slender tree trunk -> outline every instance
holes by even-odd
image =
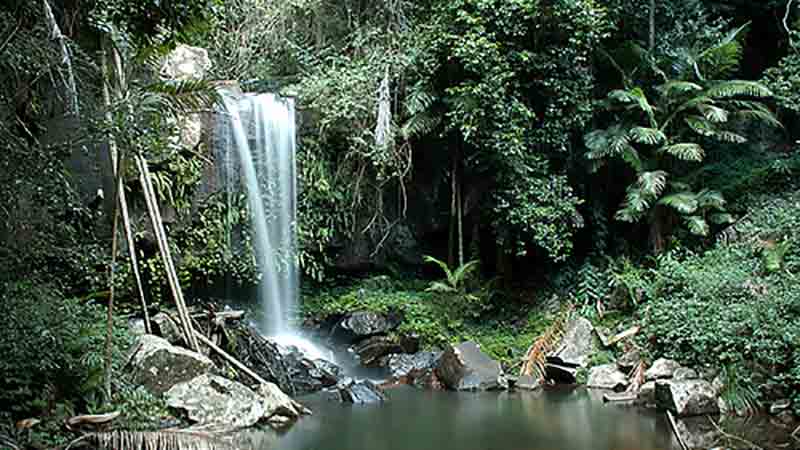
[[[649,11],[649,50],[652,54],[655,48],[655,16],[656,4],[655,0],[650,0]]]
[[[67,74],[65,82],[67,91],[67,109],[70,114],[80,115],[77,87],[74,75],[69,48],[66,44],[66,39],[62,33],[53,13],[48,0],[43,0],[44,13],[50,27],[51,39],[58,42],[62,59],[62,64],[66,67]]]
[[[450,176],[451,174],[451,198],[450,213],[449,228],[448,251],[448,266],[452,268],[455,264],[456,260],[456,220],[455,218],[457,213],[456,208],[457,201],[456,186],[456,159],[454,156]]]
[[[115,293],[115,284],[114,280],[118,248],[118,232],[119,212],[116,200],[115,202],[113,217],[113,224],[112,231],[113,235],[112,242],[112,258],[111,265],[109,269],[109,295],[107,311],[107,321],[106,334],[105,349],[104,372],[105,370],[104,385],[107,402],[111,400],[112,357],[113,331],[113,320]],[[115,178],[119,179],[118,174],[115,174]]]
[[[456,200],[456,211],[458,243],[458,261],[459,267],[464,266],[464,244],[463,221],[462,186],[462,181],[458,163],[460,162],[461,156],[460,146],[454,166]]]

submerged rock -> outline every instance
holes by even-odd
[[[683,417],[719,413],[719,408],[715,391],[711,383],[704,380],[658,380],[655,385],[656,402],[659,408],[671,410],[679,417]]]
[[[346,378],[339,382],[332,390],[332,398],[343,403],[364,404],[368,404],[381,403],[386,401],[386,397],[382,389],[375,383],[369,380],[356,381],[350,378]]]
[[[395,329],[402,322],[401,317],[397,314],[384,314],[368,311],[356,311],[348,314],[335,325],[332,331],[332,339],[343,342],[350,343],[373,336],[387,333]]]
[[[565,333],[557,350],[547,357],[549,362],[560,365],[579,367],[586,367],[590,357],[595,349],[595,339],[591,322],[581,317],[571,320],[567,325]]]
[[[175,385],[192,379],[208,372],[215,367],[213,362],[205,356],[179,347],[174,346],[164,339],[153,335],[143,335],[139,337],[129,362],[132,367],[134,381],[155,395],[160,395],[167,391]]]
[[[628,378],[620,371],[614,363],[592,367],[588,376],[587,387],[592,388],[604,389],[616,391],[624,390],[628,385]]]
[[[654,381],[650,381],[643,384],[639,389],[636,402],[638,404],[650,408],[656,408],[655,385],[656,384]]]
[[[483,390],[504,389],[508,387],[500,363],[492,359],[482,352],[474,342],[468,341],[451,347],[443,353],[439,360],[435,371],[437,376],[447,388],[455,390]]]
[[[673,377],[675,371],[681,367],[680,364],[675,361],[670,359],[660,358],[654,362],[650,368],[646,370],[645,375],[646,381],[652,381],[660,379],[668,379]]]
[[[275,385],[271,383],[259,386],[257,393],[240,383],[218,376],[205,374],[191,380],[173,386],[165,395],[168,406],[185,411],[191,420],[204,429],[216,431],[230,431],[250,427],[261,421],[265,421],[274,426],[283,426],[304,414],[311,412],[287,396]]]

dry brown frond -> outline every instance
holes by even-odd
[[[144,432],[116,431],[105,433],[97,433],[90,436],[89,440],[97,443],[100,448],[110,450],[239,450],[237,447],[211,434],[193,431],[173,430],[165,430],[156,432]]]
[[[640,361],[634,368],[629,375],[630,384],[626,391],[627,392],[634,393],[638,392],[641,387],[645,381],[645,377],[646,365],[644,361]]]
[[[537,337],[529,348],[523,361],[520,371],[520,375],[537,376],[540,380],[544,380],[546,371],[545,367],[547,354],[551,353],[560,343],[566,330],[566,327],[572,312],[572,308],[568,306],[542,334]]]

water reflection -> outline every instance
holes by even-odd
[[[675,448],[669,426],[661,415],[602,404],[583,389],[509,393],[461,393],[422,391],[404,387],[389,390],[390,402],[380,406],[348,406],[329,402],[319,397],[304,399],[315,411],[314,416],[302,419],[281,437],[269,432],[250,433],[251,438],[258,439],[251,448],[289,450],[446,450],[668,450]]]

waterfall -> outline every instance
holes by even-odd
[[[292,329],[289,325],[289,314],[295,310],[298,296],[298,279],[296,245],[295,117],[293,100],[279,97],[272,94],[248,94],[237,100],[225,97],[225,103],[230,119],[229,127],[232,142],[223,147],[235,148],[241,171],[240,176],[245,186],[253,228],[253,244],[258,265],[262,275],[259,283],[258,298],[263,314],[261,326],[264,333],[272,336],[293,335]],[[226,151],[223,157],[224,182],[229,194],[237,174],[233,169],[231,151]]]

